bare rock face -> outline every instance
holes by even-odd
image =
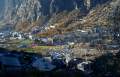
[[[26,19],[28,19],[29,21],[29,19],[33,21],[33,20],[38,18],[36,17],[41,15],[40,11],[41,7],[41,6],[40,2],[37,0],[24,0],[21,5],[17,7],[17,9],[16,13],[19,18],[23,21]]]
[[[81,12],[79,13],[84,13],[86,14],[94,7],[100,4],[103,4],[111,0],[3,0],[4,6],[3,5],[4,10],[2,10],[1,14],[3,14],[2,17],[5,21],[5,22],[15,25],[16,27],[18,23],[20,27],[20,23],[22,25],[23,21],[26,25],[26,21],[28,26],[29,25],[30,26],[34,21],[36,24],[36,21],[39,22],[39,20],[43,20],[41,19],[45,17],[48,18],[45,20],[49,20],[54,14],[57,14],[65,11],[70,12],[74,10],[78,10]],[[41,23],[43,23],[47,22],[45,21],[43,22]]]

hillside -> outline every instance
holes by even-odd
[[[108,28],[112,26],[113,26],[114,22],[113,23],[111,19],[113,18],[110,16],[114,16],[117,17],[117,15],[113,15],[115,12],[116,14],[115,10],[117,7],[117,3],[116,6],[112,5],[116,3],[114,1],[112,2],[108,2],[104,4],[100,5],[97,6],[90,10],[87,14],[83,13],[82,13],[78,10],[74,10],[68,13],[64,16],[63,14],[58,15],[60,14],[58,14],[54,17],[51,18],[49,24],[49,26],[55,26],[54,30],[53,28],[50,28],[48,29],[43,33],[38,34],[41,36],[43,35],[41,34],[46,35],[62,34],[69,32],[74,31],[75,31],[79,29],[85,30],[87,31],[91,31],[92,28],[96,26],[100,26],[103,27]]]
[[[102,8],[106,7],[107,3],[110,3],[111,0],[23,0],[15,0],[9,1],[11,0],[4,0],[6,1],[2,1],[6,4],[2,7],[6,9],[3,10],[4,13],[3,18],[5,23],[14,25],[12,27],[13,30],[27,32],[31,31],[36,27],[38,26],[39,27],[39,31],[41,32],[41,28],[44,29],[45,29],[46,26],[57,25],[57,28],[61,30],[63,33],[69,31],[71,31],[71,28],[81,28],[86,23],[80,23],[84,21],[84,20],[88,21],[90,20],[86,20],[88,18],[92,16],[93,17],[98,14],[100,14],[96,12],[98,11],[99,12],[105,9]],[[53,29],[51,30],[57,33],[60,33],[56,31],[60,31],[56,29],[55,31],[53,30]],[[94,13],[90,14],[93,10]],[[92,22],[97,22],[95,21],[89,21]],[[96,14],[93,16],[93,15],[95,12]],[[87,23],[90,25],[92,24]],[[75,26],[78,25],[80,26]],[[97,18],[96,20],[98,20]],[[42,31],[44,31],[43,29]],[[62,29],[63,28],[65,29]],[[49,33],[49,30],[48,31]]]

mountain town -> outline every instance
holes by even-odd
[[[120,1],[118,0],[0,0],[0,11],[1,9],[0,16],[0,77],[62,77],[60,76],[67,77],[65,76],[74,77],[120,77],[120,39]]]

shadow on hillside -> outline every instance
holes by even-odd
[[[67,67],[56,69],[53,70],[49,72],[41,71],[38,70],[31,67],[30,64],[30,60],[32,59],[28,59],[31,57],[27,58],[27,59],[25,63],[21,66],[20,70],[15,71],[17,70],[16,69],[11,71],[6,71],[9,69],[2,69],[4,68],[2,66],[0,61],[0,77],[68,77],[66,76],[71,77],[120,77],[120,52],[116,53],[118,54],[113,54],[109,53],[105,55],[99,57],[94,60],[91,68],[93,71],[92,73],[88,74],[85,73],[81,71],[75,69],[71,69]],[[1,48],[0,49],[0,55],[1,57],[1,53],[8,53],[9,51],[5,49]],[[36,54],[21,52],[17,53],[17,54],[21,55],[19,54],[24,53],[24,57],[25,56],[29,54],[33,56],[33,55],[37,55]],[[11,51],[9,52],[15,53],[17,52],[15,51]],[[28,65],[27,66],[26,68],[24,64]],[[27,60],[28,62],[28,64],[26,64]],[[42,56],[41,54],[40,56]]]

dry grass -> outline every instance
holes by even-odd
[[[36,47],[27,48],[23,48],[21,49],[20,47],[19,51],[22,51],[36,53],[40,53],[44,55],[46,55],[47,52],[52,51],[59,51],[65,47],[63,46],[34,46]]]

